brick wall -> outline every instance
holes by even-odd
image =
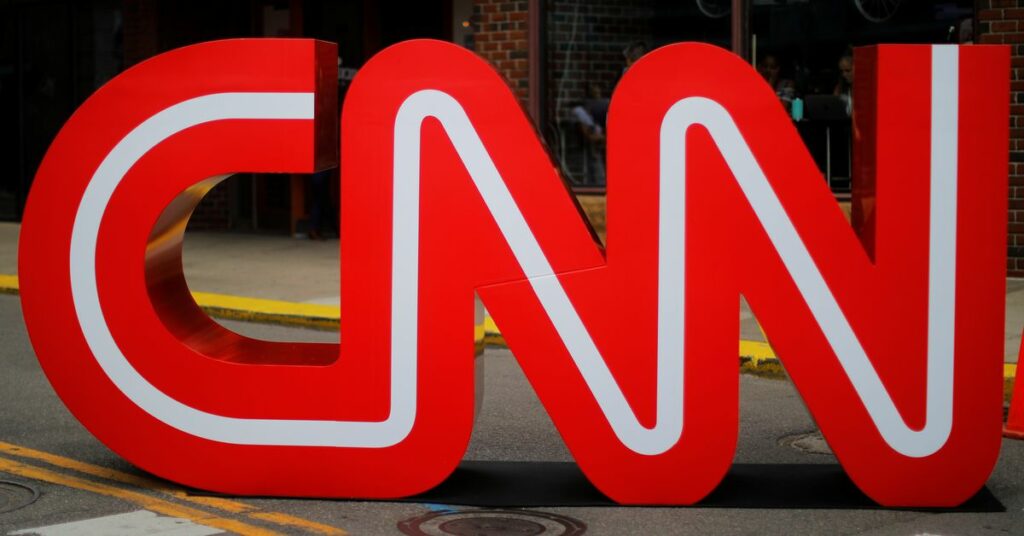
[[[475,0],[473,8],[473,49],[481,56],[493,64],[507,80],[523,104],[527,103],[529,86],[528,75],[528,2],[524,0],[515,1],[501,0]]]
[[[548,72],[553,73],[547,80],[548,93],[546,97],[548,125],[538,125],[550,143],[557,134],[557,113],[564,119],[568,113],[567,103],[583,100],[587,82],[593,80],[604,84],[608,94],[621,74],[623,65],[622,49],[632,41],[649,39],[646,26],[650,13],[637,10],[638,6],[646,7],[651,0],[599,0],[591,2],[575,2],[568,0],[545,0],[548,52],[545,60]],[[492,63],[507,80],[523,105],[527,106],[529,87],[528,40],[528,1],[474,0],[472,35],[467,42],[480,56]],[[604,196],[580,196],[581,206],[603,241],[604,233]],[[580,159],[565,158],[572,155],[560,154],[567,171],[579,173],[581,165]],[[574,47],[565,46],[575,26],[577,32]],[[560,94],[562,106],[556,105],[556,99]],[[575,10],[579,5],[579,17]]]
[[[975,33],[977,42],[985,44],[1011,44],[1011,95],[1009,183],[1008,275],[1012,277],[1024,277],[1024,0],[975,0],[977,13]]]
[[[629,43],[640,40],[650,44],[651,0],[599,0],[584,2],[573,0],[546,0],[547,68],[547,113],[551,121],[564,120],[568,113],[568,105],[584,99],[588,81],[600,83],[608,96],[621,75],[624,64],[622,51]],[[473,8],[473,35],[469,41],[474,51],[494,65],[508,81],[525,106],[528,96],[528,2],[523,0],[475,0]]]

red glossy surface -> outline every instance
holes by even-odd
[[[665,452],[643,455],[620,441],[568,351],[490,211],[438,119],[427,118],[421,129],[415,419],[408,435],[390,448],[248,445],[206,440],[168,425],[133,404],[103,373],[85,341],[70,290],[69,250],[77,206],[99,162],[133,127],[169,106],[203,94],[247,91],[316,92],[321,100],[332,91],[324,77],[325,45],[309,41],[241,40],[202,44],[164,54],[120,75],[87,101],[62,130],[39,171],[23,224],[20,272],[25,314],[33,343],[54,388],[86,427],[119,454],[148,471],[190,486],[237,494],[392,498],[427,490],[450,474],[466,449],[474,416],[473,290],[480,294],[584,473],[605,493],[623,503],[688,504],[712,492],[732,462],[738,427],[736,354],[738,297],[745,294],[833,450],[859,488],[882,504],[936,506],[963,502],[982,486],[998,454],[1006,209],[1008,53],[1002,48],[962,47],[959,56],[959,128],[956,263],[955,318],[953,417],[949,438],[931,455],[909,458],[883,439],[709,133],[698,125],[687,134],[685,335],[683,433]],[[712,99],[730,115],[904,420],[914,429],[924,426],[928,314],[930,47],[879,47],[859,56],[858,67],[876,70],[857,94],[861,143],[870,145],[875,177],[873,260],[850,228],[773,92],[743,60],[718,48],[695,44],[673,45],[654,51],[631,67],[617,89],[609,112],[607,250],[601,249],[515,98],[499,75],[476,55],[448,43],[414,40],[385,49],[366,64],[348,91],[341,123],[342,346],[263,343],[228,333],[205,318],[188,296],[180,266],[180,232],[208,177],[236,171],[308,172],[325,163],[323,116],[315,120],[224,120],[198,125],[165,140],[142,157],[113,193],[99,229],[95,274],[106,325],[131,365],[163,393],[192,408],[241,419],[381,421],[395,409],[390,406],[394,137],[398,108],[419,90],[446,92],[461,106],[487,151],[565,294],[641,425],[656,424],[659,221],[659,147],[662,123],[671,106],[691,96]]]

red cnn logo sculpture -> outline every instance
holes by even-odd
[[[388,48],[367,63],[349,90],[341,120],[341,345],[285,344],[247,339],[214,324],[191,300],[181,269],[181,241],[188,214],[211,184],[233,172],[309,172],[336,164],[334,47],[310,40],[215,41],[166,53],[124,72],[86,101],[59,133],[38,173],[24,219],[19,268],[26,321],[39,358],[56,391],[80,421],[110,448],[144,470],[189,486],[237,494],[386,498],[415,494],[442,482],[458,464],[469,439],[474,414],[473,291],[479,293],[582,470],[601,491],[620,503],[691,504],[714,490],[732,462],[738,428],[738,296],[746,296],[830,445],[856,485],[881,505],[952,506],[972,496],[986,481],[1000,446],[1008,127],[1008,50],[993,47],[879,46],[859,52],[855,128],[864,175],[874,177],[872,198],[861,198],[874,233],[871,256],[850,228],[772,91],[742,59],[709,45],[677,44],[654,51],[632,67],[618,86],[609,112],[607,249],[601,249],[512,93],[496,72],[472,53],[442,42],[412,41]]]

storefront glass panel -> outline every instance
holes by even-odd
[[[748,0],[744,25],[749,30],[743,37],[749,60],[775,89],[831,188],[840,195],[850,190],[852,161],[850,116],[855,75],[849,57],[854,47],[884,43],[955,43],[971,40],[972,0],[921,2],[906,0]],[[633,55],[678,41],[699,41],[731,49],[734,3],[730,0],[546,0],[544,19],[545,93],[543,134],[569,182],[578,192],[601,191],[604,186],[604,121],[610,96]]]

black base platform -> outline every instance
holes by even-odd
[[[582,507],[617,506],[589,482],[574,462],[516,462],[464,461],[444,483],[425,493],[405,501],[488,507]],[[712,494],[695,506],[700,507],[743,508],[841,509],[883,509],[860,492],[838,464],[735,464]],[[953,512],[1002,512],[1006,509],[987,488],[983,488],[975,496],[959,507],[954,508],[914,510]]]

